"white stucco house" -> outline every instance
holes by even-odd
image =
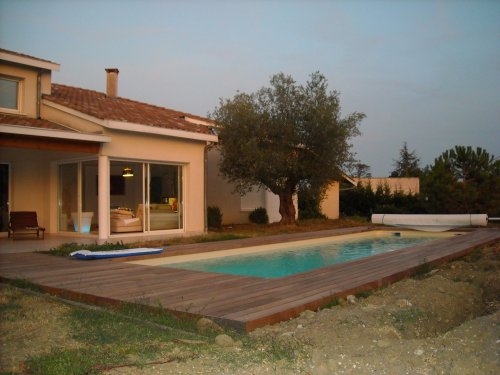
[[[94,237],[100,241],[130,237],[146,237],[157,234],[176,235],[203,233],[206,229],[206,177],[205,162],[207,145],[218,141],[209,120],[201,117],[120,97],[118,93],[118,69],[106,69],[107,89],[105,93],[53,83],[52,72],[60,70],[60,64],[0,48],[0,158],[1,210],[0,233],[6,235],[9,211],[37,211],[39,225],[46,227],[46,233],[65,235]]]

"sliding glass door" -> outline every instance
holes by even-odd
[[[140,162],[131,162],[119,160],[111,160],[110,165],[110,226],[111,234],[138,232],[145,232],[183,229],[182,177],[182,166],[176,165]]]

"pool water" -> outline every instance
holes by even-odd
[[[200,260],[161,265],[165,267],[246,276],[251,276],[267,278],[277,278],[307,271],[399,249],[408,247],[443,238],[443,235],[428,235],[408,236],[397,233],[388,233],[383,235],[379,234],[360,238],[341,241],[334,239],[330,242],[305,245],[303,244],[297,245],[293,243],[281,243],[279,248],[269,251],[245,255],[224,256],[213,259]]]

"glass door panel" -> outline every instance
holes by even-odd
[[[161,230],[181,229],[183,227],[182,212],[182,198],[181,194],[182,190],[181,171],[181,167],[177,166],[157,164],[149,164],[149,171],[150,175],[149,182],[149,203],[150,231]]]
[[[79,227],[78,218],[78,164],[64,164],[59,166],[59,189],[58,193],[59,205],[59,231],[63,231],[78,232]]]
[[[112,234],[134,232],[141,232],[148,229],[143,224],[148,222],[145,218],[144,193],[144,167],[143,163],[119,161],[112,160],[110,164],[110,229]]]
[[[82,162],[82,211],[81,215],[82,227],[82,232],[88,233],[89,232],[98,232],[98,182],[97,178],[98,174],[98,164],[97,160]]]
[[[0,232],[8,232],[9,216],[9,164],[0,164]]]

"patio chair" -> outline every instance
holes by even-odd
[[[36,212],[32,211],[10,211],[10,219],[8,233],[9,238],[12,236],[13,241],[15,239],[15,235],[30,234],[36,234],[39,239],[41,234],[41,239],[44,239],[45,228],[38,225]]]

